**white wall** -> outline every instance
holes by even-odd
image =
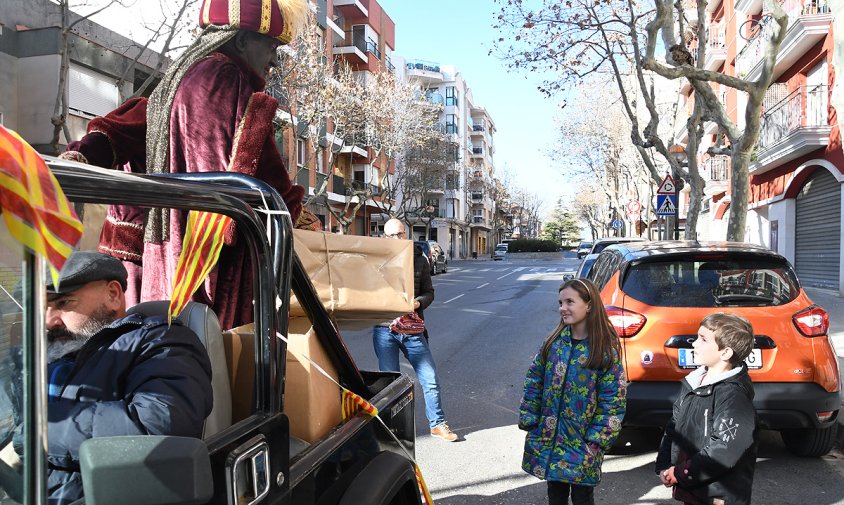
[[[48,144],[52,137],[52,128],[51,119],[55,103],[56,91],[58,87],[58,76],[60,64],[60,56],[56,54],[23,58],[18,60],[17,76],[18,96],[18,133],[31,144]]]

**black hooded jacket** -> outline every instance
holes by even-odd
[[[726,505],[750,503],[757,448],[757,417],[753,402],[754,391],[746,366],[743,364],[711,382],[708,378],[701,384],[701,378],[706,371],[705,366],[693,371],[682,382],[681,391],[674,405],[672,419],[667,426],[656,460],[656,472],[661,472],[673,465],[678,483],[674,490],[674,497],[688,503],[711,504],[716,497],[722,499]]]

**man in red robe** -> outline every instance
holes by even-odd
[[[277,47],[291,41],[307,13],[307,0],[204,0],[200,13],[201,35],[171,66],[149,100],[137,99],[124,105],[120,115],[124,119],[135,119],[144,112],[146,116],[146,173],[231,171],[255,176],[277,189],[284,199],[295,223],[301,211],[304,187],[293,185],[275,144],[273,120],[279,102],[264,92],[268,70],[277,64]],[[141,250],[142,260],[140,301],[170,299],[174,274],[182,250],[187,216],[182,210],[150,209],[141,234],[134,233],[126,245],[134,254]],[[226,231],[226,242],[217,265],[192,299],[208,304],[217,314],[223,328],[232,328],[253,321],[252,278],[243,243],[238,241],[234,228]],[[103,138],[112,150],[111,166],[123,162],[125,146],[116,142],[120,128],[116,127],[109,131],[100,131],[101,138],[87,139],[94,132],[91,128],[82,143],[102,145]],[[86,146],[70,144],[87,157]],[[112,113],[101,121],[121,119]],[[104,227],[101,243],[109,238]]]

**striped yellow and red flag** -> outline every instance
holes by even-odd
[[[16,133],[0,125],[0,211],[11,235],[22,244],[45,258],[50,266],[54,284],[58,284],[59,273],[66,260],[82,236],[83,226],[63,192],[58,182],[38,153]]]
[[[168,321],[178,315],[205,279],[218,260],[224,241],[224,231],[231,221],[230,217],[224,215],[202,211],[190,211],[184,238],[182,252],[173,278],[172,293]]]
[[[431,496],[418,465],[415,464],[414,467],[416,477],[420,492],[424,501],[424,505],[434,505],[434,502]]]
[[[370,416],[375,417],[378,415],[378,411],[376,407],[360,396],[352,392],[345,388],[342,388],[342,419],[344,422],[353,416],[359,411],[362,410]]]

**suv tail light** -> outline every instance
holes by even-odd
[[[829,327],[829,315],[824,309],[817,305],[813,305],[793,315],[792,319],[797,329],[806,337],[814,337],[826,335]]]
[[[631,337],[638,333],[645,324],[647,320],[645,316],[641,314],[625,309],[613,306],[607,306],[605,308],[611,323],[620,337],[625,338]]]

